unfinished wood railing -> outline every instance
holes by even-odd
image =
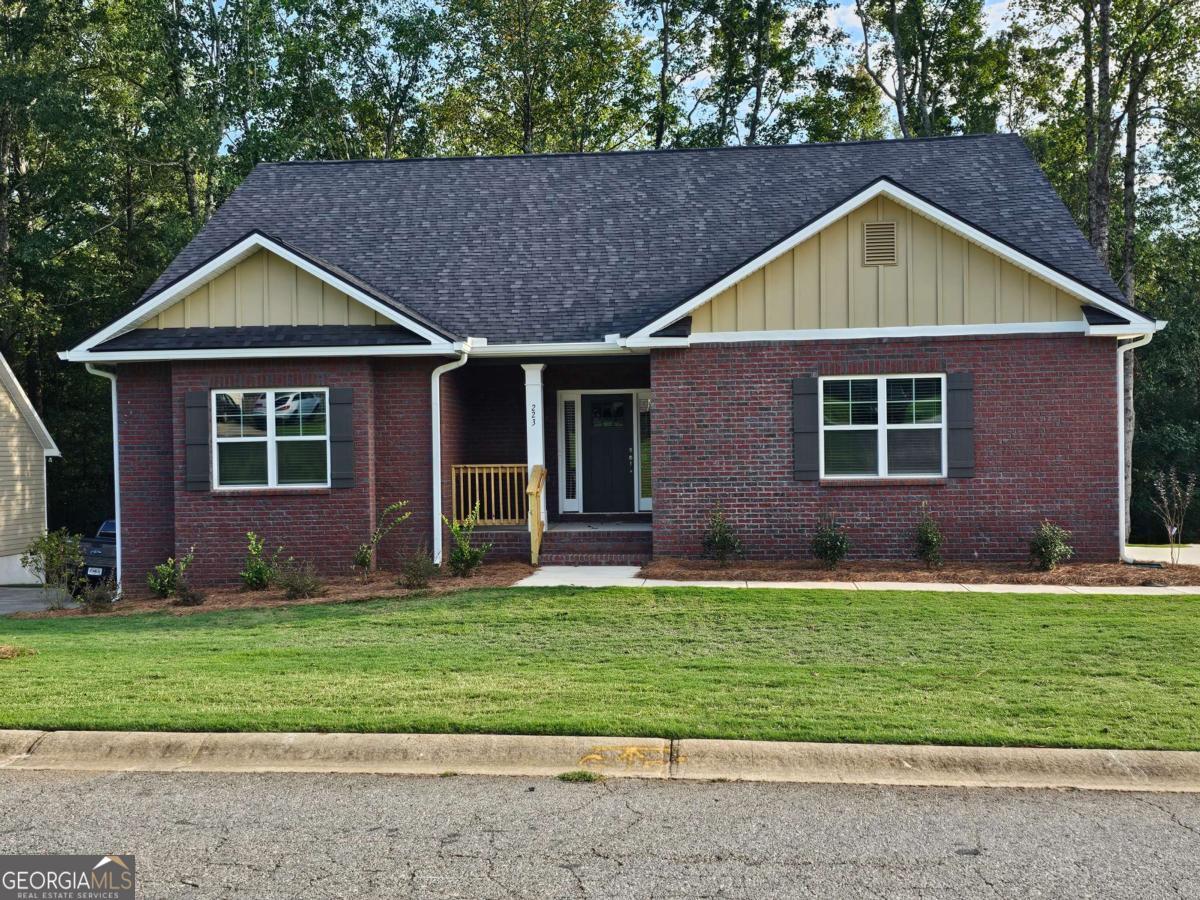
[[[543,465],[534,465],[530,474],[528,486],[526,490],[528,511],[531,554],[531,564],[537,566],[544,529],[544,523],[542,513],[542,498],[546,477],[546,471]]]
[[[473,464],[452,466],[452,506],[456,522],[466,519],[475,505],[479,505],[479,525],[522,525],[527,521],[527,464],[514,464]]]

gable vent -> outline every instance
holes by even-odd
[[[897,235],[895,222],[864,223],[863,248],[863,266],[891,266],[897,264]]]

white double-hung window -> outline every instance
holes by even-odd
[[[277,390],[225,390],[212,392],[214,485],[219,488],[287,487],[329,487],[330,455],[328,417],[328,391],[323,388]]]
[[[820,379],[821,423],[821,478],[836,479],[906,477],[946,477],[946,452],[945,375],[931,375],[824,377]]]

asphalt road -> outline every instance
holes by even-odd
[[[141,898],[551,897],[668,898],[891,897],[1200,897],[1200,796],[1079,792],[610,781],[598,784],[569,784],[547,779],[361,776],[41,773],[0,771],[0,852],[134,852]]]

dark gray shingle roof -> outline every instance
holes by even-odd
[[[501,342],[597,340],[610,333],[630,334],[689,299],[718,279],[883,176],[1105,296],[1120,301],[1120,293],[1018,136],[994,136],[657,152],[383,161],[265,164],[257,167],[150,289],[148,296],[256,229],[323,260],[459,337],[478,336]]]

